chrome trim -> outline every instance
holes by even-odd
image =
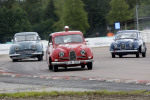
[[[59,57],[63,57],[65,54],[65,53],[61,51],[60,53],[59,51]]]
[[[8,56],[12,57],[15,56],[19,56],[21,54],[11,54]]]
[[[32,57],[13,57],[10,59],[27,59]]]
[[[22,54],[11,54],[8,56],[12,57],[19,56]],[[42,53],[32,53],[31,55],[42,55]],[[29,55],[30,54],[23,54],[25,55]]]
[[[114,45],[114,48],[117,48],[118,46],[118,44],[116,42]]]
[[[42,53],[32,53],[32,55],[42,55]]]
[[[125,52],[138,52],[138,50],[113,50],[115,51],[110,51],[110,53],[114,53],[114,52],[118,53]]]
[[[64,61],[66,62],[52,62],[52,65],[67,65],[67,62],[69,61]],[[93,62],[95,61],[92,59],[90,60],[76,60],[81,62],[80,63],[79,66],[80,64],[86,62],[84,63]]]

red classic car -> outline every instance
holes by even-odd
[[[75,66],[81,66],[81,68],[85,68],[85,65],[87,65],[87,67],[90,71],[91,70],[93,65],[92,62],[94,61],[93,58],[93,53],[89,47],[87,45],[85,40],[84,39],[83,34],[79,31],[65,31],[63,32],[56,32],[49,35],[49,41],[48,46],[46,52],[46,58],[49,68],[49,70],[53,70],[54,72],[58,71],[58,67],[66,67],[64,68]]]

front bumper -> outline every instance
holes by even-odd
[[[84,63],[85,64],[90,62],[94,62],[94,60],[92,59],[88,60],[83,60],[71,61],[58,62],[52,62],[52,65],[80,65]],[[74,63],[69,63],[71,62],[76,62]]]
[[[135,53],[139,51],[137,50],[113,50],[115,51],[110,51],[110,53],[134,53],[135,51]]]
[[[39,55],[43,55],[43,53],[41,52],[35,52],[37,53],[27,54],[9,54],[9,57],[13,59],[22,59],[34,57]]]

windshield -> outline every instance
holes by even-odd
[[[116,39],[132,39],[137,38],[137,33],[131,33],[127,32],[129,33],[121,33],[117,34]]]
[[[54,40],[55,44],[69,43],[78,43],[83,42],[83,38],[82,35],[78,34],[73,34],[71,35],[66,35],[56,36]]]
[[[35,35],[17,35],[15,38],[16,43],[17,42],[24,41],[36,41],[37,40],[37,36]]]

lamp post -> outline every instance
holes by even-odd
[[[137,26],[137,30],[139,30],[139,26],[138,15],[138,11],[139,5],[136,5],[136,18]]]

